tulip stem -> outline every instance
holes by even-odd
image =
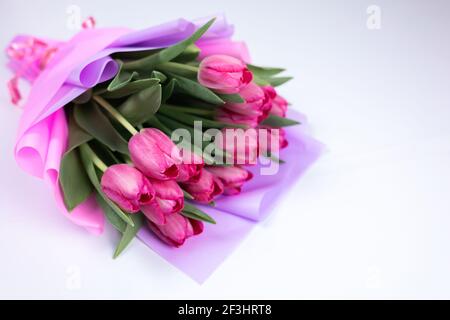
[[[105,172],[107,169],[107,165],[94,153],[92,153],[92,160],[94,164],[97,168],[103,172]]]
[[[138,132],[132,124],[124,117],[112,106],[103,98],[99,96],[94,96],[93,98],[98,104],[109,112],[119,123],[133,135],[134,135]]]
[[[103,172],[105,172],[106,171],[108,167],[97,155],[87,143],[85,143],[80,146],[80,148],[82,148],[87,153],[92,161],[92,162],[97,168]]]

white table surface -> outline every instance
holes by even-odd
[[[237,298],[450,298],[450,78],[450,1],[348,1],[194,1],[34,1],[2,0],[0,4],[0,48],[4,47],[13,35],[20,32],[65,39],[76,32],[67,27],[67,7],[72,4],[78,5],[83,16],[94,15],[99,26],[123,25],[140,28],[180,17],[193,18],[223,11],[236,27],[236,38],[246,40],[256,64],[286,66],[295,79],[280,90],[296,108],[308,115],[316,137],[327,145],[328,151],[289,192],[270,218],[259,225],[243,243],[203,285],[198,284],[167,263],[137,240],[116,262],[110,258],[118,236],[110,229],[103,236],[95,237],[66,220],[57,210],[49,190],[41,181],[22,172],[14,162],[13,147],[20,111],[11,105],[5,89],[0,90],[0,255],[0,298],[190,298],[194,299]],[[372,4],[378,5],[381,11],[381,30],[367,29],[367,7]],[[11,75],[1,67],[0,81],[1,87]],[[7,60],[1,56],[0,65]]]

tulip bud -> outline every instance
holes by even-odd
[[[222,183],[224,187],[224,195],[235,195],[240,193],[242,185],[253,177],[252,173],[246,170],[239,166],[211,166],[206,169],[216,177],[219,178]]]
[[[269,114],[271,114],[282,117],[286,117],[287,107],[288,109],[288,103],[284,98],[279,95],[278,95],[273,99],[271,108],[269,112]]]
[[[183,183],[182,185],[188,193],[192,195],[196,201],[207,203],[211,202],[215,197],[223,193],[223,186],[220,180],[216,178],[209,172],[204,169],[202,169],[200,177],[197,182],[191,182]]]
[[[179,166],[179,175],[177,179],[178,182],[195,182],[199,180],[204,163],[203,158],[188,150],[183,148],[181,150],[182,162]]]
[[[251,128],[246,130],[238,128],[227,128],[222,130],[222,134],[221,138],[215,140],[215,143],[218,148],[225,150],[227,154],[226,161],[227,164],[239,164],[252,165],[256,164],[259,155],[258,150],[258,135],[256,129]]]
[[[155,200],[141,207],[142,212],[146,215],[146,217],[154,223],[160,225],[165,224],[167,215],[178,212],[182,210],[184,206],[184,195],[182,190],[176,182],[172,180],[160,181],[162,180],[151,180],[153,187],[155,191]]]
[[[265,101],[263,106],[262,109],[262,115],[259,119],[260,122],[266,118],[269,114],[271,109],[272,109],[273,102],[277,95],[277,93],[275,89],[271,86],[263,86],[262,88],[264,92],[265,97]]]
[[[160,180],[167,180],[178,178],[179,170],[178,166],[181,162],[180,150],[174,144],[169,137],[159,130],[154,128],[147,128],[142,130],[131,138],[128,145],[131,158],[136,167],[144,173],[148,177]]]
[[[255,115],[245,114],[236,113],[232,111],[230,111],[224,108],[219,108],[216,115],[216,120],[224,123],[231,124],[238,124],[247,126],[252,128],[257,126],[259,122],[258,121],[258,116]]]
[[[271,106],[271,92],[260,87],[253,83],[250,83],[238,93],[246,101],[242,103],[227,103],[220,109],[225,111],[218,111],[217,119],[228,123],[249,125],[253,127],[266,118]],[[231,121],[226,121],[227,116]]]
[[[148,221],[148,225],[153,232],[162,240],[170,245],[177,247],[183,245],[186,239],[192,236],[199,234],[203,232],[203,222],[192,219],[187,218],[178,213],[174,213],[166,216],[166,223],[163,225],[157,225],[150,221]]]
[[[132,213],[138,212],[140,210],[140,206],[148,204],[154,200],[155,194],[155,190],[147,178],[137,169],[127,164],[117,164],[109,167],[104,173],[101,179],[101,187],[106,196],[114,202],[121,208],[126,211]]]
[[[269,152],[277,151],[284,148],[288,146],[288,142],[286,138],[286,134],[284,128],[274,128],[267,126],[260,126],[258,129],[258,140],[259,154],[266,154]]]
[[[253,77],[251,72],[247,68],[246,64],[235,58],[224,55],[211,55],[202,60],[199,66],[198,76],[198,80],[201,85],[214,90],[220,93],[229,94],[237,93],[251,81]]]

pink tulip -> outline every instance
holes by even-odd
[[[279,95],[278,95],[273,99],[271,108],[269,112],[269,114],[271,114],[282,117],[286,117],[287,107],[288,109],[288,103],[284,98]]]
[[[155,195],[155,191],[152,185],[149,181],[140,171],[129,165],[125,164],[117,164],[109,167],[104,173],[101,179],[101,186],[102,190],[106,195],[109,198],[125,211],[132,213],[138,212],[140,210],[140,206],[150,204],[154,199]]]
[[[270,152],[277,151],[284,148],[288,146],[288,142],[286,138],[286,134],[284,128],[273,128],[266,126],[262,126],[258,128],[258,140],[259,152],[260,154]]]
[[[261,87],[265,94],[268,100],[272,100],[277,96],[277,92],[276,92],[275,88],[269,85],[266,85]]]
[[[251,61],[248,49],[245,42],[233,41],[227,38],[219,38],[219,39],[203,41],[199,41],[195,44],[199,47],[200,51],[199,59],[201,60],[208,56],[220,54],[230,56],[238,59],[247,63]]]
[[[152,184],[155,190],[155,200],[141,207],[142,212],[146,215],[146,217],[154,223],[160,225],[165,224],[166,222],[167,215],[178,212],[182,210],[184,206],[184,195],[182,190],[177,183],[173,180],[168,180],[164,181],[158,180],[151,180]]]
[[[144,173],[148,177],[161,180],[177,179],[179,172],[179,168],[178,166],[181,162],[181,158],[179,149],[174,144],[169,137],[159,130],[154,128],[147,128],[142,130],[131,138],[128,145],[131,158],[136,167]]]
[[[258,116],[247,114],[248,115],[233,112],[224,108],[219,108],[215,117],[216,120],[224,123],[231,124],[238,124],[247,126],[253,128],[257,126],[259,122],[258,121]]]
[[[166,216],[166,223],[163,225],[157,225],[150,221],[148,221],[148,225],[151,230],[162,240],[170,245],[177,247],[183,245],[186,239],[195,235],[199,234],[203,232],[203,222],[192,219],[187,218],[178,213],[174,213]]]
[[[177,179],[178,182],[195,182],[199,180],[204,163],[203,158],[190,151],[186,149],[181,149],[182,162],[179,166],[179,175]]]
[[[200,202],[207,203],[211,202],[215,197],[223,193],[223,186],[220,180],[216,178],[209,172],[204,169],[201,172],[200,179],[196,182],[191,182],[183,183],[182,185],[187,192],[194,197],[195,200]]]
[[[244,130],[245,129],[231,128],[227,128],[222,130],[222,139],[216,139],[215,142],[217,147],[226,151],[228,155],[226,162],[228,164],[255,165],[258,157],[258,137],[257,130],[252,128]]]
[[[253,128],[260,122],[266,118],[271,106],[271,96],[268,90],[262,88],[253,83],[250,83],[238,93],[242,96],[241,97],[246,101],[243,103],[227,103],[220,109],[225,109],[227,112],[218,112],[217,118],[219,119],[228,113],[230,119],[232,119],[232,123],[239,124],[252,125]]]
[[[277,94],[276,90],[271,86],[270,85],[268,86],[263,86],[262,88],[264,92],[265,96],[265,104],[263,108],[263,115],[264,113],[262,120],[266,118],[270,112],[270,111],[272,108],[274,99],[276,98]]]
[[[246,170],[239,166],[212,166],[207,168],[208,171],[212,173],[215,177],[219,178],[222,183],[224,187],[224,194],[229,195],[235,195],[241,193],[241,188],[244,183],[252,178],[252,173]]]
[[[211,55],[202,60],[199,66],[198,80],[201,85],[214,90],[220,93],[229,94],[237,93],[242,88],[249,84],[253,77],[251,72],[247,68],[246,64],[235,58],[224,55]]]

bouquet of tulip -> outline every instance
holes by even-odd
[[[96,233],[103,217],[122,234],[113,256],[118,256],[135,236],[150,233],[167,247],[181,247],[189,238],[219,225],[216,201],[232,207],[223,197],[239,195],[244,185],[257,175],[261,178],[265,174],[254,169],[261,157],[278,166],[267,174],[279,179],[277,167],[285,162],[279,158],[280,150],[288,147],[287,134],[283,128],[299,124],[299,115],[292,119],[286,118],[288,102],[273,89],[291,79],[280,75],[283,69],[262,67],[251,64],[245,44],[230,40],[231,28],[222,18],[191,23],[183,20],[136,32],[125,29],[90,29],[82,31],[67,43],[20,36],[13,40],[7,50],[15,76],[8,84],[14,103],[20,99],[16,81],[21,77],[28,79],[33,85],[20,126],[16,154],[19,164],[27,170],[50,181],[60,207],[77,223]],[[319,148],[317,144],[302,154],[308,159],[303,169],[317,157]],[[204,223],[216,224],[205,228]]]

